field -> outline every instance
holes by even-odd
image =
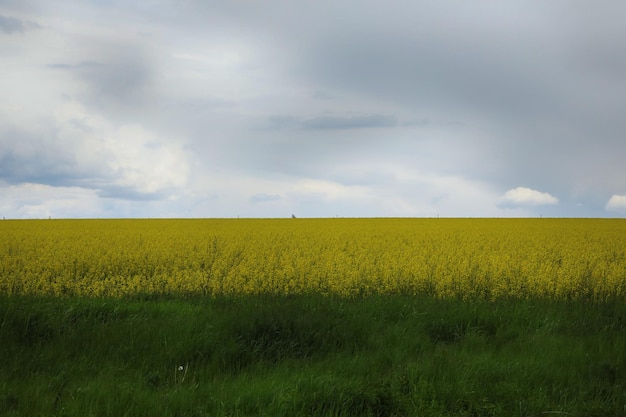
[[[624,416],[626,407],[626,221],[591,219],[233,219],[229,220],[57,220],[0,221],[0,416],[563,416]]]
[[[10,295],[41,295],[95,297],[118,297],[134,295],[174,295],[315,294],[351,296],[375,294],[421,294],[442,298],[487,299],[540,297],[554,299],[590,299],[598,301],[624,298],[626,294],[626,220],[528,219],[297,219],[233,220],[89,220],[5,221],[0,224],[2,239],[0,243],[0,293]]]

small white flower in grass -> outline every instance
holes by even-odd
[[[178,384],[183,383],[185,379],[189,369],[189,367],[187,363],[185,366],[181,365],[175,367],[174,376],[174,384]]]

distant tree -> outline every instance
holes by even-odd
[[[295,214],[292,214],[291,216],[294,220],[296,218]]]

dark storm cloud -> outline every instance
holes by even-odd
[[[19,33],[23,33],[29,30],[34,29],[38,29],[42,27],[38,24],[31,21],[17,19],[17,18],[0,15],[0,30],[7,34]]]

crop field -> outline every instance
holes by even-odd
[[[267,219],[147,220],[74,220],[0,221],[0,416],[179,416],[309,416],[313,417],[488,416],[626,416],[626,221],[615,219]]]
[[[0,294],[103,297],[119,297],[133,295],[174,295],[317,294],[350,296],[374,294],[426,295],[442,298],[485,299],[543,297],[554,299],[623,299],[626,294],[626,221],[596,219],[246,219],[224,220],[69,220],[3,221],[0,225]]]

